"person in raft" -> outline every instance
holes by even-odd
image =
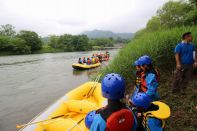
[[[125,88],[125,83],[124,79],[118,74],[112,73],[111,74],[107,74],[102,80],[101,88],[102,88],[102,96],[108,99],[108,103],[106,107],[101,108],[96,111],[92,111],[89,113],[87,115],[85,119],[85,124],[88,129],[90,129],[90,131],[106,131],[104,130],[113,131],[131,131],[134,126],[135,123],[134,118],[132,111],[127,108],[125,104],[120,101],[120,99],[124,98]]]
[[[85,57],[83,57],[83,63],[86,63],[87,62]]]
[[[138,90],[137,88],[135,92],[143,92],[150,96],[151,99],[155,101],[155,100],[159,100],[160,99],[159,96],[157,89],[159,84],[158,82],[159,76],[157,72],[157,70],[156,72],[153,66],[152,61],[152,60],[149,56],[145,55],[141,57],[137,60],[139,66],[142,71],[140,76],[135,76],[137,77],[141,77],[140,80],[140,85],[138,85]]]
[[[87,65],[91,65],[91,60],[88,56],[87,61]]]
[[[78,62],[79,64],[83,64],[81,57],[80,59],[79,57]]]
[[[192,36],[191,32],[187,32],[182,35],[182,42],[178,44],[175,48],[175,54],[176,64],[176,68],[173,80],[173,84],[172,86],[173,88],[172,93],[180,93],[184,95],[185,94],[185,90],[189,82],[192,78],[192,73],[193,67],[196,68],[197,66],[197,59],[195,50],[195,46],[192,43]]]
[[[165,120],[170,117],[170,110],[169,106],[162,102],[157,101],[153,102],[152,103],[152,99],[145,93],[140,92],[135,94],[134,95],[134,96],[130,98],[129,102],[134,106],[136,107],[135,115],[137,116],[138,120],[138,126],[136,130],[139,131],[163,131],[165,127]]]

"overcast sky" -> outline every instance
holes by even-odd
[[[169,0],[0,0],[0,25],[7,24],[11,24],[16,27],[16,30],[26,29],[27,30],[32,30],[36,32],[40,35],[45,36],[51,34],[57,34],[57,35],[66,33],[77,34],[81,33],[82,31],[89,30],[97,29],[106,30],[110,30],[114,32],[135,32],[141,28],[145,27],[146,23],[152,16],[156,14],[156,10]]]

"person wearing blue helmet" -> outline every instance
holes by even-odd
[[[159,75],[158,71],[155,70],[152,63],[152,59],[149,56],[145,55],[141,57],[138,60],[140,66],[142,70],[140,83],[139,92],[143,92],[149,95],[153,100],[157,100],[159,99],[159,95],[157,90],[159,83],[158,84],[159,79]]]
[[[170,115],[170,108],[164,103],[157,101],[159,102],[152,102],[152,99],[146,93],[138,92],[140,93],[136,93],[133,97],[131,97],[129,102],[134,106],[136,107],[136,113],[138,120],[138,126],[136,130],[145,131],[163,131],[165,127],[165,119],[167,119]],[[161,119],[162,118],[164,119]]]
[[[135,83],[136,89],[137,91],[140,87],[141,83],[141,76],[142,70],[140,66],[140,61],[138,60],[136,60],[134,64],[136,68],[135,76],[136,78]]]
[[[94,110],[92,111],[91,111],[86,115],[85,120],[85,125],[89,130],[90,128],[96,114],[96,111]]]
[[[120,99],[124,98],[125,88],[125,82],[122,76],[118,75],[120,74],[110,73],[112,74],[107,74],[102,80],[101,86],[103,98],[104,97],[108,99],[108,103],[107,106],[97,110],[92,123],[90,127],[90,131],[103,131],[105,130],[118,131],[122,130],[127,131],[131,131],[133,127],[134,121],[133,113],[127,108],[125,104],[120,101]]]

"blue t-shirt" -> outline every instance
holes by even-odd
[[[193,53],[195,50],[195,46],[193,44],[185,43],[181,42],[183,43],[179,43],[175,48],[175,51],[174,52],[179,54],[180,55],[181,63],[182,64],[186,64],[190,65],[194,63],[193,54]]]

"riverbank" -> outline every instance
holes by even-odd
[[[190,31],[194,35],[193,43],[197,44],[197,25],[192,27],[184,27],[176,28],[165,30],[160,30],[152,32],[147,32],[138,36],[134,37],[133,40],[122,49],[120,50],[118,54],[109,65],[102,71],[104,75],[108,73],[115,72],[121,74],[125,78],[127,85],[127,93],[132,93],[133,88],[131,88],[135,81],[135,68],[133,64],[136,59],[145,54],[146,54],[152,57],[154,64],[159,70],[161,75],[161,79],[159,88],[159,92],[161,96],[161,100],[168,104],[171,108],[172,112],[170,119],[168,119],[167,124],[167,130],[188,130],[192,131],[196,130],[197,120],[196,116],[197,112],[196,105],[197,107],[197,99],[196,95],[197,91],[196,86],[197,88],[197,76],[194,77],[194,79],[188,87],[187,91],[185,96],[179,95],[175,95],[171,94],[171,87],[173,72],[175,65],[174,54],[173,50],[177,43],[181,41],[181,37],[182,33]]]
[[[53,48],[47,45],[44,45],[42,49],[37,51],[35,51],[28,55],[35,54],[39,54],[50,53],[56,53],[71,52],[77,52],[75,51],[66,51],[63,49]],[[87,50],[90,51],[94,51],[109,50],[116,49],[120,49],[123,47],[117,46],[119,47],[114,46],[116,47],[101,47],[97,46],[95,47],[91,50]],[[5,51],[0,51],[0,57],[3,56],[18,55],[26,55],[28,54],[18,54],[13,52]],[[86,52],[88,51],[83,51]],[[80,52],[79,50],[78,52]]]

